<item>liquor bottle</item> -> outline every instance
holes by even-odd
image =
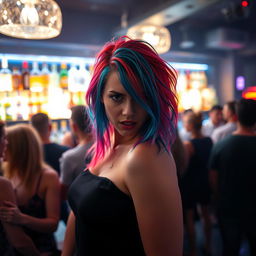
[[[36,92],[35,95],[34,105],[36,106],[36,112],[38,113],[42,112],[41,106],[42,104],[42,96],[41,98],[42,92],[40,95],[40,92]]]
[[[76,105],[74,101],[74,97],[75,93],[74,92],[70,92],[69,96],[70,95],[68,106],[69,110],[70,109]]]
[[[5,118],[5,113],[4,108],[0,100],[0,120],[4,120]]]
[[[21,71],[22,77],[22,81],[23,89],[25,90],[29,90],[30,88],[30,73],[28,69],[28,62],[24,61],[22,65],[22,73]]]
[[[46,90],[48,89],[50,80],[50,72],[48,68],[48,64],[47,63],[43,63],[42,65],[41,76],[43,89]]]
[[[187,89],[187,91],[191,89],[191,74],[189,70],[186,71],[187,86],[186,91]]]
[[[21,97],[18,91],[16,98],[16,120],[23,120],[22,110]]]
[[[30,118],[35,114],[38,112],[38,108],[36,104],[36,96],[34,92],[29,91],[29,98],[28,102],[29,108],[29,118]]]
[[[23,89],[22,81],[22,77],[21,73],[17,67],[13,67],[12,78],[12,84],[13,90],[20,91]]]
[[[76,64],[72,64],[70,69],[68,71],[68,89],[69,91],[74,93],[79,91],[79,82],[78,84],[79,76],[79,72],[75,65]]]
[[[8,68],[8,62],[6,58],[4,56],[2,59],[2,69],[0,71],[0,91],[12,91],[12,77],[11,72]]]
[[[204,71],[200,71],[202,72],[199,72],[200,76],[201,86],[203,88],[207,88],[208,84],[206,73]]]
[[[0,120],[5,120],[5,114],[4,105],[3,107],[4,100],[5,98],[4,93],[0,93]]]
[[[47,114],[48,114],[49,109],[48,106],[48,95],[47,91],[44,91],[44,92],[40,94],[40,101],[39,99],[41,106],[41,110],[40,112]]]
[[[64,63],[61,64],[60,77],[60,87],[63,89],[68,89],[68,76],[67,65]]]
[[[32,69],[30,73],[30,90],[33,92],[42,92],[43,88],[41,73],[38,67],[38,63],[37,62],[33,62],[32,67]]]
[[[60,84],[60,76],[58,72],[57,71],[57,66],[56,64],[52,64],[51,68],[51,72],[49,76],[49,87],[52,88],[59,88]]]
[[[14,118],[12,118],[11,108],[10,97],[8,92],[7,91],[4,104],[5,118],[6,121],[10,121]]]
[[[83,63],[81,63],[79,69],[79,81],[78,79],[79,83],[79,91],[84,92],[85,92],[89,89],[88,88],[91,78],[90,72],[88,71]]]
[[[202,85],[200,80],[200,76],[199,72],[193,71],[192,73],[191,71],[190,78],[190,84],[192,89],[200,90],[202,87]]]
[[[77,105],[85,105],[85,97],[84,93],[80,92],[78,92],[78,100]]]

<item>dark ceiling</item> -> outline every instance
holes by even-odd
[[[67,49],[71,51],[73,49],[86,46],[88,51],[83,54],[90,54],[100,46],[118,34],[125,32],[121,27],[121,19],[126,20],[128,27],[137,22],[142,21],[156,13],[160,12],[166,8],[170,8],[182,2],[187,3],[186,8],[191,10],[191,14],[183,17],[181,12],[178,20],[165,26],[170,30],[172,37],[172,50],[177,51],[184,51],[222,54],[225,49],[207,47],[206,42],[208,32],[220,28],[228,28],[237,31],[241,31],[246,33],[246,45],[237,51],[243,54],[256,54],[256,35],[255,31],[256,17],[256,0],[250,0],[249,6],[245,8],[240,8],[241,0],[55,0],[61,8],[63,17],[63,28],[60,36],[51,40],[32,41],[15,39],[2,35],[0,37],[0,46],[2,51],[6,51],[10,45],[22,45],[24,46],[29,45],[30,49],[34,47],[36,52],[36,44],[38,49],[44,47],[48,49],[49,54],[54,51],[54,44],[59,49]],[[194,46],[190,48],[186,49],[180,47],[180,43],[184,38],[184,32],[188,39],[194,42]],[[192,12],[194,7],[202,3],[206,3],[206,7],[196,12]],[[191,2],[195,2],[194,6]]]

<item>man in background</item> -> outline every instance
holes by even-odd
[[[36,129],[40,136],[43,144],[45,162],[51,166],[53,168],[60,174],[60,165],[59,160],[63,153],[69,149],[69,147],[57,144],[58,143],[51,142],[50,138],[52,129],[51,121],[47,115],[43,113],[38,113],[34,115],[33,115],[31,119],[31,123],[34,128]]]
[[[238,122],[236,131],[231,135],[216,144],[213,148],[210,159],[210,179],[216,200],[217,214],[218,219],[223,242],[223,256],[239,256],[240,245],[245,236],[248,240],[252,256],[256,254],[256,171],[255,167],[256,137],[255,127],[256,123],[256,101],[252,100],[241,99],[237,104],[237,110]]]
[[[214,105],[209,112],[209,119],[205,122],[203,123],[202,130],[203,135],[207,137],[211,137],[212,134],[215,129],[224,125],[223,115],[222,110],[223,110],[222,106],[218,105]]]
[[[184,121],[187,115],[190,115],[188,114],[195,112],[191,109],[186,109],[186,111],[185,109],[181,115],[181,124],[182,124],[180,129],[179,130],[179,135],[182,141],[187,141],[191,139],[191,135],[190,132],[187,131],[184,126]]]
[[[231,101],[226,103],[225,102],[223,109],[223,117],[226,122],[226,124],[220,127],[216,128],[213,132],[211,137],[214,143],[216,143],[223,139],[227,136],[231,134],[236,130],[237,126],[237,119],[235,107],[236,103],[235,101]]]
[[[79,105],[80,106],[75,106],[70,110],[72,111],[70,123],[70,127],[73,134],[77,137],[78,141],[78,145],[75,147],[65,152],[62,156],[60,160],[61,168],[61,174],[60,174],[63,191],[64,195],[68,188],[77,176],[83,171],[90,160],[90,156],[87,156],[88,151],[92,145],[93,141],[92,130],[92,125],[85,106]]]

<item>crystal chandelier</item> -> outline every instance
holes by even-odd
[[[4,34],[8,36],[19,38],[32,39],[47,39],[55,37],[59,35],[61,31],[62,25],[62,16],[61,11],[58,5],[55,1],[51,0],[0,0],[0,33]]]
[[[165,53],[166,52],[170,49],[171,43],[171,36],[169,31],[166,27],[153,25],[136,25],[138,26],[134,26],[129,29],[128,28],[127,36],[128,36],[133,39],[140,39],[145,41],[151,44],[159,54]]]

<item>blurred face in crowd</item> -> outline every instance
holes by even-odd
[[[187,114],[183,116],[183,125],[186,131],[191,132],[193,129],[193,123],[191,121],[191,116]]]
[[[211,120],[213,124],[213,125],[218,126],[223,120],[223,114],[221,110],[214,110],[210,112],[209,115]]]
[[[229,108],[228,105],[225,104],[223,108],[223,112],[222,110],[224,120],[227,121],[231,118],[232,114],[232,113]]]

